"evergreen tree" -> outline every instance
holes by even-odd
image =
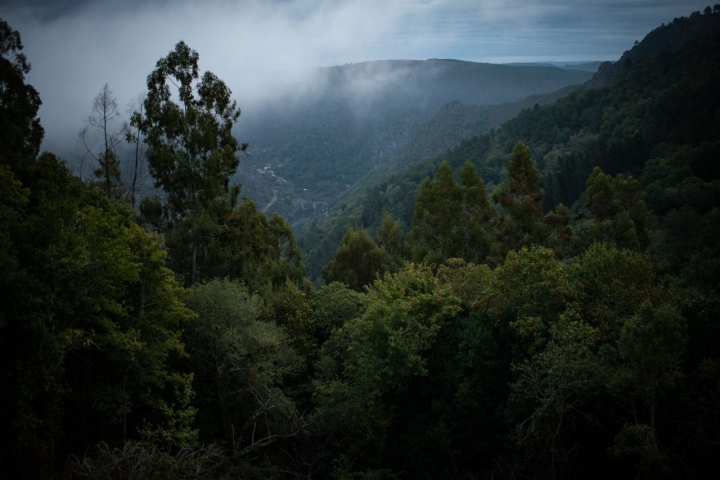
[[[423,261],[439,263],[448,258],[462,256],[463,242],[461,226],[459,222],[462,210],[462,191],[455,181],[453,174],[447,162],[442,162],[435,177],[431,182],[428,178],[422,184],[415,206],[413,217],[413,227],[411,233],[411,241],[413,245],[413,260]]]
[[[605,241],[614,241],[618,247],[642,252],[649,244],[648,223],[650,219],[650,215],[644,202],[642,190],[639,183],[631,176],[618,175],[614,178],[605,174],[596,166],[587,182],[587,198],[585,204],[594,216],[594,240]]]
[[[498,241],[493,248],[493,263],[499,263],[508,251],[536,243],[541,244],[543,239],[543,229],[539,219],[542,210],[543,190],[539,189],[539,172],[534,162],[529,148],[519,140],[511,152],[508,167],[508,180],[496,188],[492,195],[493,199],[500,207],[499,215],[494,218],[495,230],[495,236]]]
[[[327,283],[336,282],[342,282],[354,290],[362,292],[365,286],[371,284],[378,276],[382,277],[387,272],[393,272],[397,268],[391,256],[382,248],[377,246],[364,229],[356,229],[350,228],[342,239],[333,260],[324,267],[322,273]]]
[[[396,262],[400,263],[405,257],[406,250],[404,242],[404,236],[395,218],[390,213],[386,213],[383,217],[382,222],[376,233],[376,237],[377,245],[382,248],[391,255]]]
[[[473,164],[466,160],[460,174],[463,190],[463,205],[462,225],[465,235],[463,258],[467,261],[475,263],[483,263],[488,255],[490,248],[489,224],[488,223],[494,212],[493,208],[490,204],[486,193],[484,181],[478,174]]]

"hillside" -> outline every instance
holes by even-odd
[[[545,189],[544,208],[548,211],[560,202],[572,207],[585,191],[585,182],[595,165],[610,174],[629,172],[646,181],[648,205],[659,214],[681,205],[685,199],[694,197],[697,204],[712,204],[719,175],[714,159],[720,147],[718,143],[720,95],[717,88],[720,83],[720,62],[717,30],[713,34],[694,36],[682,46],[663,50],[648,46],[676,45],[661,38],[657,28],[633,49],[655,55],[632,64],[610,84],[600,88],[586,88],[573,93],[551,105],[530,108],[506,123],[499,130],[464,141],[458,146],[434,158],[420,162],[371,186],[359,201],[342,205],[318,226],[312,226],[301,240],[311,278],[317,278],[320,269],[332,256],[336,245],[348,225],[361,225],[373,232],[385,212],[390,212],[407,228],[411,223],[415,199],[421,182],[426,176],[433,177],[441,162],[447,161],[457,176],[465,159],[471,161],[487,184],[488,191],[505,179],[505,167],[509,153],[519,139],[527,144],[541,173],[541,185]],[[660,28],[660,32],[672,38],[697,31],[694,21],[708,31],[711,25],[720,26],[720,12],[675,20],[671,25]]]
[[[553,62],[537,63],[533,62],[511,63],[505,64],[511,66],[551,66],[566,69],[587,71],[593,73],[597,71],[602,62],[598,61],[590,61],[588,62],[573,62],[569,63],[561,62]]]
[[[492,105],[518,101],[530,95],[553,92],[566,86],[580,84],[590,79],[590,72],[545,66],[509,66],[447,60],[421,61],[377,61],[320,69],[309,73],[295,84],[289,80],[276,99],[244,113],[237,136],[250,143],[249,156],[243,160],[237,179],[243,186],[244,192],[262,206],[277,198],[267,213],[278,212],[292,221],[305,215],[297,204],[297,200],[331,201],[368,173],[382,166],[406,147],[414,148],[417,133],[414,128],[432,118],[446,102],[457,101],[469,106]],[[440,141],[427,155],[438,153],[468,135],[482,133],[499,124],[494,112],[488,112],[486,120],[474,118],[470,126],[452,134],[448,140]]]
[[[688,17],[680,17],[667,24],[663,24],[649,32],[643,40],[624,52],[620,59],[615,63],[605,62],[595,69],[596,73],[589,84],[594,87],[602,86],[607,84],[638,61],[654,57],[662,52],[679,46],[699,36],[710,34],[717,26],[717,19],[710,7],[707,7],[704,15],[698,11],[694,12]],[[719,9],[716,4],[714,12],[716,15]]]
[[[439,112],[428,121],[412,128],[405,146],[392,158],[384,164],[365,175],[346,191],[339,195],[335,202],[330,204],[330,208],[340,203],[350,203],[356,201],[368,189],[380,183],[390,175],[401,171],[424,159],[429,159],[457,145],[463,140],[485,133],[501,125],[508,120],[516,116],[524,109],[531,108],[536,104],[543,105],[552,103],[578,89],[579,85],[572,85],[550,93],[531,95],[519,101],[492,105],[464,105],[457,101],[449,102],[442,107]]]

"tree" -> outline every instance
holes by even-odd
[[[336,449],[340,447],[349,453],[350,461],[365,467],[385,467],[371,464],[392,450],[390,443],[394,419],[404,414],[395,409],[398,396],[407,391],[415,379],[428,375],[428,356],[440,331],[459,311],[458,302],[449,289],[440,285],[428,266],[408,264],[403,271],[385,277],[368,289],[367,307],[362,315],[348,321],[341,327],[334,330],[329,339],[322,347],[321,372],[316,394],[318,409],[317,425],[322,435],[327,437]]]
[[[8,23],[0,18],[0,162],[7,164],[17,173],[23,163],[34,160],[39,152],[44,132],[37,115],[41,102],[38,92],[30,85],[25,83],[25,77],[30,71],[30,65],[22,52],[23,48],[20,35],[17,31],[13,30]]]
[[[164,190],[163,219],[168,230],[184,225],[187,236],[182,243],[186,247],[179,251],[171,251],[171,256],[182,262],[190,261],[189,284],[198,281],[198,258],[204,257],[211,241],[195,226],[212,203],[225,203],[234,207],[240,187],[229,187],[229,180],[240,164],[237,156],[238,144],[231,129],[241,114],[236,102],[231,100],[231,91],[220,79],[210,72],[205,72],[200,78],[198,65],[199,54],[180,41],[173,51],[157,62],[156,68],[147,79],[148,93],[144,103],[144,112],[133,114],[132,123],[140,128],[145,137],[149,170],[155,181],[155,186]],[[171,87],[175,88],[179,103],[174,102]]]
[[[0,197],[0,227],[9,229],[0,233],[0,240],[5,254],[0,276],[0,360],[6,393],[0,399],[0,464],[7,465],[11,457],[10,475],[19,478],[49,478],[56,460],[102,440],[119,443],[140,436],[157,441],[156,446],[170,448],[192,443],[191,377],[170,367],[184,356],[180,327],[193,316],[181,301],[182,290],[165,264],[165,255],[158,238],[134,222],[135,212],[127,205],[109,201],[100,191],[83,184],[55,156],[45,153],[27,167],[29,181],[21,186],[3,165],[0,172],[3,193]]]
[[[199,419],[203,436],[214,441],[223,440],[236,454],[257,454],[256,450],[298,433],[304,428],[294,404],[280,390],[284,378],[298,369],[300,359],[288,346],[281,328],[273,324],[259,321],[263,301],[259,296],[250,294],[242,284],[227,280],[214,280],[205,284],[196,285],[187,300],[190,307],[198,314],[198,320],[185,332],[199,393],[197,404],[201,407]]]
[[[440,262],[448,258],[461,256],[462,242],[462,232],[458,221],[461,215],[462,207],[462,191],[455,181],[453,174],[447,162],[443,162],[438,169],[435,179],[431,181],[427,178],[422,185],[415,206],[413,217],[413,226],[410,237],[414,245],[413,259],[431,262]]]
[[[339,329],[347,322],[360,315],[364,312],[366,305],[366,296],[357,292],[338,282],[334,282],[326,285],[316,292],[314,296],[314,314],[317,331],[318,343],[321,345],[326,341],[335,329]]]
[[[205,207],[211,202],[230,193],[228,185],[229,177],[234,174],[239,164],[236,154],[238,143],[232,134],[232,127],[241,114],[236,102],[231,100],[231,92],[222,81],[210,72],[205,72],[200,79],[198,67],[199,54],[180,41],[173,51],[159,61],[147,81],[148,93],[144,103],[145,115],[135,114],[133,121],[141,126],[148,145],[147,154],[150,172],[155,179],[155,186],[163,189],[167,197],[165,216],[172,222],[178,221],[200,207]],[[180,103],[175,103],[172,98],[171,84],[176,88]]]
[[[128,128],[126,138],[129,144],[134,145],[134,166],[129,188],[127,192],[126,200],[130,202],[131,206],[135,209],[137,194],[139,189],[138,182],[144,173],[145,150],[141,148],[142,134],[139,121],[134,125],[135,129],[134,132]],[[144,95],[140,95],[130,103],[129,109],[135,114],[142,118],[144,106]]]
[[[463,199],[462,203],[463,209],[462,222],[465,232],[465,246],[464,259],[475,263],[480,263],[484,262],[490,249],[489,229],[487,224],[494,212],[486,193],[484,181],[479,175],[473,164],[466,160],[460,175],[463,188]]]
[[[92,108],[92,113],[88,118],[88,123],[99,132],[102,138],[102,150],[98,153],[94,153],[92,148],[88,143],[89,128],[85,127],[78,136],[86,150],[86,154],[93,158],[100,166],[92,172],[98,180],[98,185],[108,197],[116,199],[122,197],[124,188],[122,184],[120,162],[117,150],[122,141],[128,138],[129,128],[127,124],[123,125],[119,131],[112,133],[110,124],[120,116],[116,99],[106,83],[94,100]]]
[[[383,217],[381,225],[377,230],[376,235],[377,245],[382,248],[390,254],[396,262],[401,261],[405,256],[406,251],[405,247],[403,234],[396,220],[390,213],[386,213]]]
[[[383,249],[377,246],[364,229],[354,229],[350,228],[343,237],[334,257],[323,269],[322,273],[327,283],[336,282],[342,282],[357,291],[363,291],[363,287],[372,283],[377,276],[381,276],[386,272],[393,272],[397,268],[391,256]]]
[[[650,215],[643,200],[643,193],[638,181],[631,176],[618,175],[614,178],[605,174],[596,166],[587,181],[587,198],[585,204],[595,217],[595,239],[602,241],[614,241],[618,247],[639,251],[644,250],[650,242],[647,230]]]
[[[539,172],[534,162],[529,148],[519,140],[511,152],[508,167],[508,181],[500,185],[492,194],[493,200],[498,203],[501,208],[500,215],[495,218],[495,229],[498,242],[494,253],[495,261],[499,261],[510,250],[517,250],[522,246],[527,246],[533,243],[542,244],[541,226],[539,216],[542,210],[542,201],[544,193],[538,186]]]

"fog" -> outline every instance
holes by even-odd
[[[39,114],[46,131],[45,148],[70,158],[81,150],[76,141],[77,132],[85,126],[93,100],[105,83],[113,90],[123,111],[130,100],[145,90],[145,81],[158,59],[165,56],[180,39],[199,52],[201,71],[210,70],[226,81],[244,112],[261,107],[265,101],[297,99],[318,88],[314,68],[383,59],[451,58],[496,63],[546,61],[614,60],[655,26],[706,7],[707,3],[691,0],[547,0],[204,0],[154,0],[117,2],[109,0],[1,0],[0,16],[21,34],[32,69],[27,80],[39,90],[43,103]],[[375,89],[380,78],[373,80],[362,79],[362,88]]]

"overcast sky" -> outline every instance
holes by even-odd
[[[201,70],[211,70],[228,84],[241,102],[270,93],[242,82],[250,72],[279,71],[284,72],[370,60],[447,58],[496,63],[546,61],[615,60],[654,27],[708,6],[707,1],[685,0],[205,0],[0,0],[0,16],[21,34],[27,56],[33,67],[27,80],[37,88],[44,103],[40,115],[48,136],[47,148],[68,135],[71,142],[88,115],[93,98],[107,82],[123,105],[145,89],[145,80],[158,59],[166,55],[182,39],[200,53]]]

